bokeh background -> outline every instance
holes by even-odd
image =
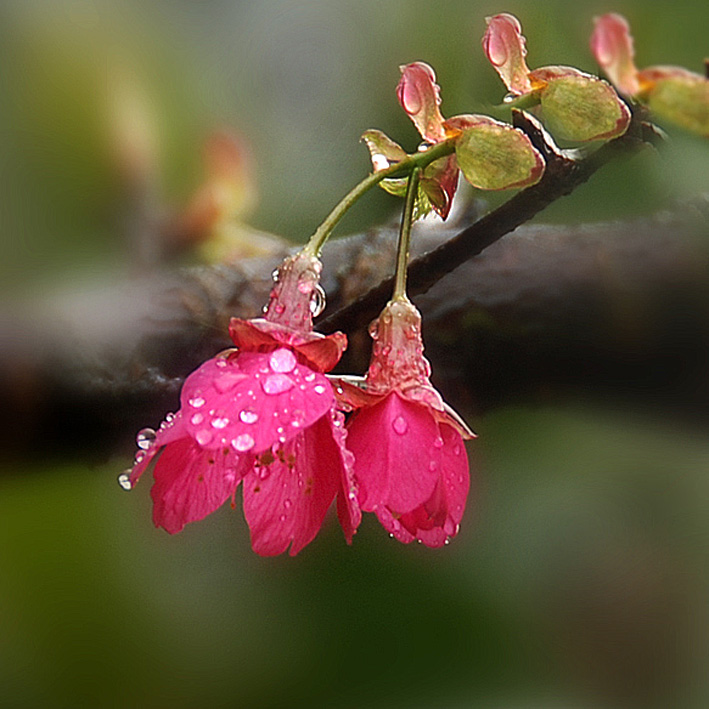
[[[225,508],[173,538],[151,527],[147,484],[126,496],[114,482],[133,451],[107,451],[108,463],[96,467],[81,460],[25,461],[0,473],[0,705],[68,707],[501,707],[709,707],[709,476],[709,443],[702,428],[640,409],[571,399],[553,407],[500,409],[471,421],[480,438],[468,446],[475,480],[462,532],[450,546],[437,551],[394,543],[373,519],[366,519],[350,549],[332,520],[298,558],[260,559],[251,552],[241,511]],[[421,59],[437,68],[445,116],[463,112],[499,113],[503,88],[479,47],[486,15],[508,10],[520,16],[527,36],[530,67],[561,62],[596,71],[587,46],[593,15],[615,9],[628,17],[635,33],[638,65],[680,64],[700,72],[707,53],[707,2],[494,2],[399,0],[319,0],[95,2],[12,0],[0,4],[0,282],[4,299],[45,296],[72,283],[117,279],[135,263],[126,215],[126,171],[143,170],[162,209],[184,203],[203,178],[200,153],[205,137],[220,127],[238,135],[250,152],[249,173],[260,199],[243,217],[258,229],[303,242],[345,191],[369,170],[368,155],[357,139],[366,128],[379,127],[413,150],[418,138],[394,98],[399,64]],[[539,219],[563,224],[634,216],[709,190],[709,144],[672,129],[672,140],[660,157],[650,151],[604,169],[586,186],[548,209]],[[386,220],[396,204],[384,193],[371,195],[345,219],[342,234]],[[138,166],[125,157],[134,147]]]

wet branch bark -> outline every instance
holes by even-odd
[[[507,402],[543,400],[570,392],[603,391],[699,418],[709,413],[709,200],[705,198],[637,221],[569,227],[523,226],[499,239],[559,196],[566,194],[618,151],[639,146],[644,138],[636,133],[606,146],[582,163],[575,162],[461,231],[460,226],[418,226],[414,233],[411,285],[420,295],[414,299],[423,311],[427,353],[434,366],[434,380],[454,406],[474,414]],[[198,364],[230,344],[225,332],[229,316],[258,317],[271,285],[270,274],[288,250],[285,246],[271,257],[246,260],[238,264],[153,273],[150,277],[77,289],[57,295],[40,294],[35,303],[16,304],[0,316],[0,386],[2,451],[7,456],[77,453],[90,457],[132,451],[132,437],[139,427],[158,424],[166,411],[177,409],[180,381]],[[385,227],[331,243],[324,252],[324,284],[333,318],[324,322],[324,330],[337,326],[347,330],[351,344],[340,371],[363,372],[370,346],[365,326],[389,291],[378,285],[392,274],[396,227]]]

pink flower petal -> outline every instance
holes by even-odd
[[[635,95],[639,92],[638,72],[634,62],[634,51],[633,40],[627,20],[621,15],[614,13],[609,13],[594,19],[595,26],[590,41],[591,50],[598,63],[618,90],[627,95]]]
[[[530,92],[534,89],[529,78],[529,70],[525,61],[526,52],[525,39],[521,31],[521,26],[516,17],[507,13],[502,13],[486,19],[487,29],[483,38],[483,47],[486,55],[511,93],[522,95]]]
[[[333,368],[338,362],[347,346],[347,339],[344,333],[336,332],[326,336],[316,332],[303,332],[262,319],[244,320],[232,317],[229,327],[230,336],[237,347],[243,351],[265,351],[285,346],[302,355],[315,371],[326,372]]]
[[[363,510],[372,511],[379,506],[385,506],[394,512],[400,514],[411,511],[430,497],[439,475],[438,463],[440,444],[439,427],[427,406],[412,403],[402,398],[394,391],[379,403],[367,409],[361,409],[352,418],[348,426],[348,446],[355,456],[355,474],[360,486],[360,503]]]
[[[400,541],[407,543],[417,539],[427,546],[436,548],[444,545],[449,538],[456,535],[462,518],[469,489],[469,474],[467,454],[460,433],[452,427],[444,424],[440,426],[441,437],[443,442],[438,459],[440,466],[439,478],[432,494],[427,501],[411,511],[401,515],[393,514],[390,507],[377,507],[375,511],[383,526]]]
[[[220,450],[204,450],[191,439],[185,438],[166,445],[155,467],[154,475],[155,481],[150,494],[154,502],[153,517],[154,525],[164,527],[171,534],[181,531],[186,524],[203,518],[218,508],[233,492],[248,468],[248,459],[237,455],[228,449]]]
[[[280,348],[269,352],[240,352],[227,358],[217,358],[207,361],[187,378],[182,390],[181,405],[187,431],[202,448],[214,449],[228,446],[240,454],[264,452],[272,446],[293,439],[330,409],[334,398],[331,386],[325,376],[298,362],[294,352],[288,348]]]
[[[243,487],[244,513],[251,530],[252,548],[259,554],[267,556],[281,554],[291,545],[290,554],[295,555],[315,537],[336,494],[342,487],[344,461],[341,448],[334,438],[334,421],[326,414],[305,431],[276,451],[272,461],[261,464],[257,463],[245,478]]]
[[[431,144],[447,139],[443,124],[443,118],[439,110],[440,100],[440,89],[436,82],[435,72],[429,65],[423,62],[415,62],[410,64],[400,67],[402,75],[397,88],[397,95],[400,103],[415,125],[422,137]]]

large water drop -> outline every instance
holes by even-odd
[[[248,434],[241,434],[232,440],[232,445],[234,449],[240,452],[245,452],[249,450],[254,447],[254,441],[253,437]]]
[[[151,428],[144,428],[139,431],[136,438],[136,442],[138,447],[144,450],[148,450],[154,443],[156,439],[156,432]]]
[[[250,424],[256,423],[259,417],[258,413],[251,409],[244,409],[240,412],[239,417],[243,423]]]
[[[284,374],[279,373],[271,375],[261,382],[262,389],[266,394],[275,395],[283,393],[291,389],[294,385],[293,381]]]
[[[287,373],[293,371],[297,362],[295,356],[292,351],[286,348],[279,348],[271,354],[269,362],[271,368],[274,372]]]
[[[132,484],[130,478],[129,471],[127,471],[122,473],[118,476],[117,481],[119,485],[123,490],[130,491],[132,488]]]

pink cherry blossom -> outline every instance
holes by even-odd
[[[375,341],[370,365],[364,382],[356,383],[346,378],[338,379],[338,391],[343,407],[354,411],[348,422],[348,447],[355,456],[354,471],[359,487],[359,500],[362,510],[374,512],[384,527],[398,540],[408,543],[416,539],[431,547],[438,547],[457,534],[464,510],[469,487],[468,459],[463,440],[475,436],[456,413],[445,404],[429,381],[430,367],[423,355],[419,313],[408,300],[399,298],[388,304],[370,331]]]
[[[312,332],[311,300],[316,291],[321,265],[317,259],[301,254],[287,260],[280,270],[264,320],[231,320],[230,333],[236,347],[207,361],[186,378],[180,396],[180,410],[167,418],[155,435],[149,431],[139,434],[140,451],[130,475],[121,482],[130,489],[157,455],[152,492],[154,523],[174,534],[188,523],[205,517],[234,495],[241,480],[244,485],[244,513],[251,529],[252,545],[257,554],[280,554],[290,546],[290,554],[296,554],[315,537],[333,500],[338,496],[338,515],[349,543],[361,519],[352,472],[352,456],[346,448],[342,413],[337,412],[331,384],[323,373],[336,365],[347,343],[342,333],[325,336]]]

